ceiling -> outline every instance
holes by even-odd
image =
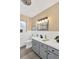
[[[31,0],[32,2],[30,6],[24,5],[22,1],[20,3],[20,13],[23,15],[31,17],[37,16],[36,15],[50,7],[58,2],[58,0]]]

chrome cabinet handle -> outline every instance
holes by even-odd
[[[48,54],[49,54],[49,53],[48,52]]]
[[[54,50],[51,51],[54,52]]]

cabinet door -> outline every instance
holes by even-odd
[[[40,44],[40,57],[43,59],[47,59],[47,46],[41,43]]]
[[[32,40],[32,47],[33,51],[39,55],[40,53],[40,48],[39,50],[40,46],[39,47],[40,43],[38,41],[34,40]]]
[[[48,59],[59,59],[59,56],[58,56],[54,54],[49,52],[48,55]]]

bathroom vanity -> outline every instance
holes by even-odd
[[[39,58],[46,59],[59,59],[59,44],[54,40],[44,41],[40,38],[34,37],[32,37],[32,48],[35,53],[39,56],[41,57]]]

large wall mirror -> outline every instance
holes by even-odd
[[[48,24],[49,22],[47,17],[40,19],[36,22],[36,26],[38,31],[48,31]]]
[[[44,17],[44,18],[37,20],[36,23],[32,28],[32,30],[43,31],[48,31],[49,22],[48,17]]]

